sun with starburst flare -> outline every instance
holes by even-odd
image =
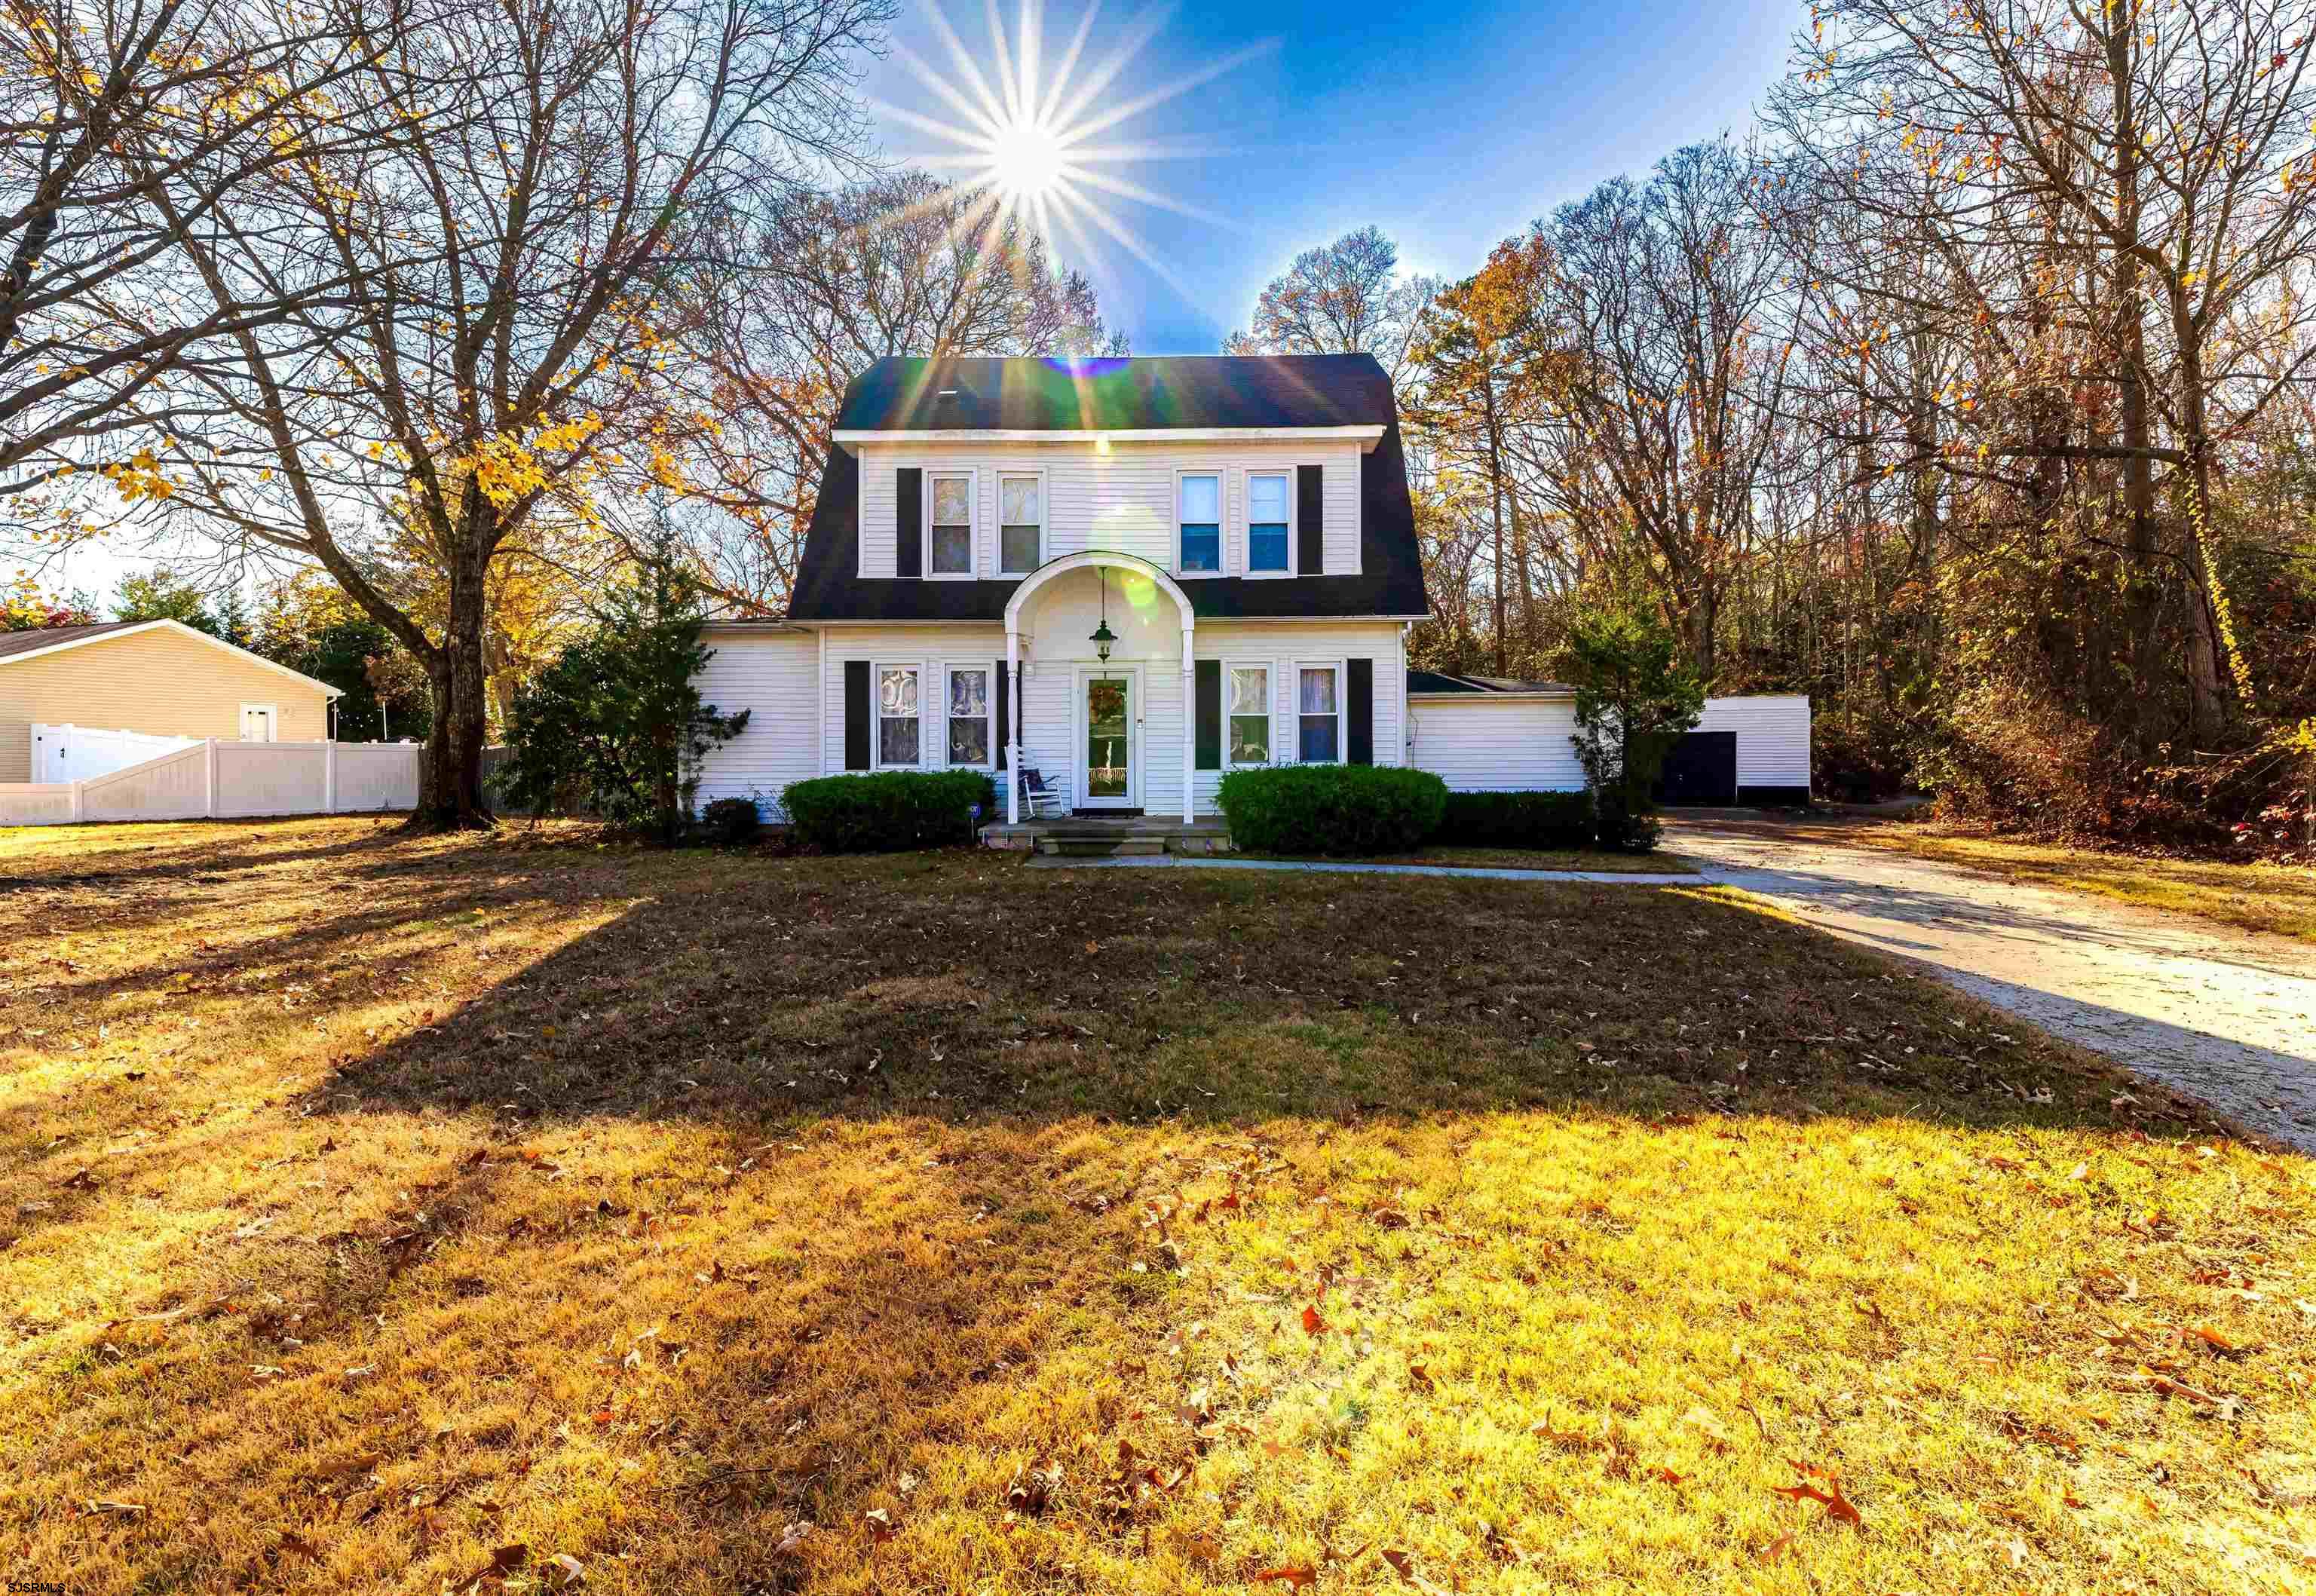
[[[1089,4],[1060,53],[1048,58],[1041,6],[1025,0],[1010,31],[993,0],[988,8],[989,46],[976,55],[937,7],[929,13],[948,59],[937,66],[896,42],[893,53],[931,96],[922,110],[878,103],[881,114],[937,142],[937,147],[907,158],[984,194],[985,206],[1005,217],[1019,216],[1047,238],[1065,240],[1086,259],[1100,260],[1103,239],[1127,252],[1180,290],[1186,289],[1121,213],[1124,204],[1152,206],[1228,227],[1228,219],[1181,201],[1127,174],[1141,164],[1214,156],[1218,148],[1133,137],[1130,123],[1274,47],[1263,42],[1216,58],[1190,74],[1151,89],[1118,89],[1136,58],[1162,27],[1168,13],[1156,9],[1138,15],[1102,60],[1086,58],[1100,5]]]

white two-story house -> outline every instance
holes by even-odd
[[[1000,822],[1018,817],[1019,771],[1036,769],[1076,812],[1213,818],[1218,783],[1230,770],[1285,762],[1414,764],[1460,789],[1581,788],[1571,690],[1556,683],[1409,672],[1405,638],[1428,608],[1392,386],[1369,355],[1105,360],[880,360],[846,390],[786,620],[717,623],[701,691],[718,709],[753,710],[745,734],[708,756],[699,796],[776,798],[793,780],[853,771],[975,769],[996,778]],[[1668,768],[1667,797],[1681,802],[1806,802],[1810,778],[1809,700],[1780,695],[1714,700]]]
[[[1231,769],[1288,761],[1403,763],[1407,754],[1405,633],[1427,605],[1391,385],[1371,356],[879,361],[847,388],[786,620],[714,626],[703,693],[722,709],[753,709],[747,734],[711,755],[702,795],[777,794],[789,780],[847,771],[970,768],[997,776],[1002,812],[1019,798],[1013,771],[1035,768],[1079,811],[1211,816],[1217,784]]]

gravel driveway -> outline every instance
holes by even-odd
[[[1830,933],[1926,964],[1955,986],[2217,1107],[2247,1126],[2316,1153],[2316,948],[2077,894],[2011,882],[1957,867],[1796,834],[1771,821],[1675,816],[1667,827],[1666,846],[1699,862],[1711,878],[1762,896]]]

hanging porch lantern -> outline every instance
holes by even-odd
[[[1098,629],[1089,638],[1096,646],[1098,659],[1105,665],[1110,656],[1113,645],[1118,640],[1108,626],[1106,612],[1107,585],[1106,569],[1097,569],[1101,586],[1101,609]]]

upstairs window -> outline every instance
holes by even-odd
[[[1286,574],[1290,571],[1289,505],[1289,477],[1284,474],[1252,474],[1248,478],[1249,550],[1248,567],[1250,573]]]
[[[1218,574],[1221,569],[1221,477],[1214,474],[1184,474],[1179,479],[1180,514],[1180,555],[1177,571],[1185,574]]]
[[[936,475],[931,477],[931,511],[930,571],[932,575],[972,575],[973,569],[971,512],[972,477],[963,475],[945,476]]]
[[[920,763],[921,726],[918,667],[912,665],[886,665],[878,669],[878,685],[877,763],[881,767],[915,767]]]
[[[1305,763],[1329,763],[1340,762],[1341,743],[1340,668],[1332,664],[1300,666],[1298,707],[1299,759]]]
[[[1001,574],[1011,575],[1028,575],[1043,561],[1043,482],[1035,475],[1000,476]]]
[[[1231,765],[1260,765],[1270,760],[1269,670],[1266,666],[1232,666],[1229,673],[1228,762]]]

